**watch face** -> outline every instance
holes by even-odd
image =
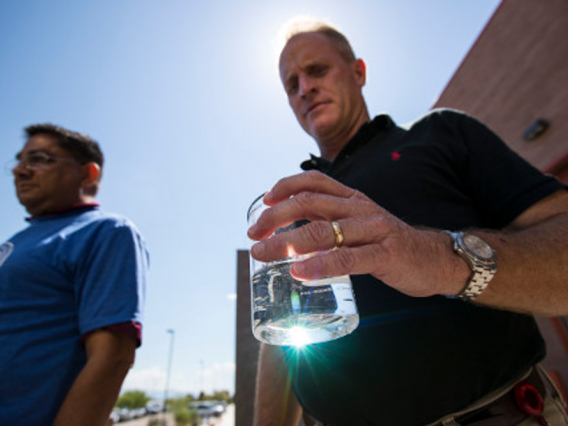
[[[470,234],[466,234],[463,238],[463,242],[466,248],[470,251],[476,256],[484,260],[490,260],[493,256],[493,250],[485,241],[478,237]]]

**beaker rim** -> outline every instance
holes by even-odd
[[[256,197],[251,204],[248,209],[247,214],[247,222],[251,221],[250,220],[250,217],[254,210],[253,208],[257,202],[263,198],[267,192],[263,192],[263,193]]]

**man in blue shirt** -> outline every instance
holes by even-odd
[[[133,364],[135,351],[141,342],[141,321],[148,256],[143,239],[133,224],[124,217],[103,212],[95,201],[102,174],[103,156],[98,144],[87,136],[50,124],[43,124],[26,127],[27,142],[16,156],[13,172],[17,197],[29,214],[29,226],[0,246],[0,423],[12,425],[104,425],[108,420],[126,374]]]

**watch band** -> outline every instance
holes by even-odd
[[[477,297],[485,290],[492,279],[497,269],[496,264],[476,264],[474,263],[472,267],[472,274],[467,285],[466,286],[457,297],[463,300],[468,301],[474,300]]]
[[[497,271],[497,266],[494,251],[486,242],[479,237],[471,235],[470,238],[474,238],[477,244],[482,245],[484,250],[491,254],[482,258],[475,253],[473,249],[467,247],[464,238],[467,234],[460,232],[443,231],[451,236],[453,243],[453,250],[464,259],[470,266],[472,273],[466,285],[460,293],[456,296],[448,296],[452,298],[458,298],[465,301],[472,301],[480,295],[485,290]]]

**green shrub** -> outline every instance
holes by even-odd
[[[127,408],[132,409],[145,407],[146,403],[150,401],[150,397],[147,396],[145,392],[141,391],[127,391],[120,396],[117,401],[116,406],[122,408]]]
[[[176,426],[193,426],[198,424],[199,417],[196,411],[191,409],[187,407],[180,407],[175,410],[174,415]]]

